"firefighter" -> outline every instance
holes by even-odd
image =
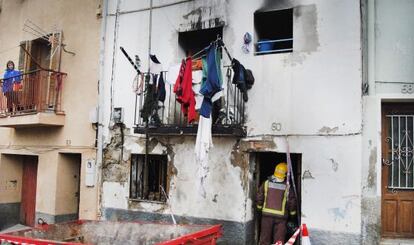
[[[286,234],[288,217],[296,215],[296,199],[292,188],[287,192],[286,176],[287,170],[287,164],[282,162],[278,164],[275,168],[274,174],[267,179],[261,186],[257,195],[257,208],[262,212],[260,239],[259,245],[280,244],[284,244]]]

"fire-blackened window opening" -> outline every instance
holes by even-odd
[[[186,55],[193,55],[199,51],[206,47],[212,42],[216,40],[218,36],[222,38],[223,32],[223,27],[218,27],[214,28],[192,31],[184,32],[179,32],[178,41],[181,48],[182,48]]]
[[[293,9],[286,9],[284,10],[257,12],[254,15],[254,22],[256,34],[256,44],[255,46],[256,50],[255,54],[258,55],[286,52],[292,52],[293,48]]]
[[[147,155],[147,165],[146,163],[144,154],[132,154],[131,159],[130,191],[130,198],[139,200],[156,201],[165,202],[166,198],[163,192],[162,187],[167,193],[167,155]]]

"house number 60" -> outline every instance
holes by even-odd
[[[403,86],[402,84],[401,93],[406,94],[412,94],[414,91],[413,84],[404,84]]]

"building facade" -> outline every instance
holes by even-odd
[[[302,222],[308,224],[313,241],[317,244],[327,244],[334,239],[345,244],[361,244],[362,181],[363,149],[363,97],[361,88],[363,79],[361,2],[357,1],[218,1],[151,1],[134,1],[122,0],[108,2],[105,36],[105,51],[103,79],[103,144],[101,214],[106,220],[134,220],[139,219],[171,221],[171,211],[179,223],[222,223],[224,228],[224,242],[231,244],[253,244],[257,236],[258,216],[255,210],[255,194],[260,183],[273,173],[276,163],[286,160],[286,153],[290,151]],[[224,50],[221,59],[224,93],[222,101],[226,120],[213,120],[213,146],[208,153],[208,165],[202,165],[194,153],[197,127],[186,122],[169,84],[176,81],[168,75],[189,54],[193,55],[218,39],[217,35],[221,37],[230,55],[254,73],[255,83],[248,93],[248,102],[236,104],[241,95],[234,91],[226,69],[232,64]],[[142,72],[156,73],[147,54],[155,54],[162,66],[167,86],[165,102],[157,107],[160,121],[149,119],[148,126],[142,116],[146,93],[142,93],[133,86],[137,72],[122,52],[121,47],[133,58],[138,55],[141,62],[134,62]],[[200,169],[205,170],[202,183],[200,179]],[[167,202],[162,189],[168,194]]]
[[[258,238],[260,219],[255,200],[258,187],[273,171],[277,163],[287,161],[290,156],[298,204],[299,222],[307,223],[313,244],[380,244],[382,239],[409,238],[414,235],[413,174],[414,109],[411,16],[414,6],[411,0],[340,1],[304,0],[255,1],[217,0],[156,0],[58,1],[2,0],[0,6],[0,65],[12,59],[22,74],[14,78],[23,86],[0,95],[0,230],[17,222],[32,226],[39,217],[50,223],[74,219],[174,221],[182,224],[193,223],[223,224],[223,244],[255,244]],[[203,75],[196,63],[206,57],[205,48],[220,45],[217,55],[223,90],[219,99],[212,104],[212,143],[201,149],[197,136],[200,117],[189,123],[174,91],[180,65],[189,56],[193,57],[192,88],[196,92]],[[232,57],[252,71],[255,81],[247,94],[233,83]],[[199,151],[210,146],[205,159]],[[158,91],[153,99],[150,91]]]
[[[361,204],[362,224],[361,234],[364,244],[377,244],[381,239],[404,238],[412,238],[414,233],[413,210],[413,157],[413,117],[414,113],[413,94],[413,47],[412,40],[414,32],[409,27],[413,20],[410,12],[414,10],[414,4],[410,1],[386,1],[376,0],[363,2],[364,24],[364,36],[363,41],[364,47],[363,58],[366,69],[364,73],[363,120],[362,163],[362,200]]]
[[[0,229],[19,223],[32,226],[37,224],[38,217],[49,223],[59,222],[81,218],[93,219],[97,217],[98,190],[95,177],[85,177],[93,171],[96,155],[96,120],[88,116],[96,110],[98,94],[97,89],[99,61],[99,36],[101,23],[100,12],[100,1],[36,1],[28,0],[20,1],[6,0],[0,2],[0,20],[1,26],[0,45],[1,49],[0,62],[2,67],[1,78],[6,69],[6,63],[9,59],[15,63],[15,69],[20,69],[20,76],[11,79],[21,84],[20,88],[7,89],[2,78],[2,92],[0,96]]]

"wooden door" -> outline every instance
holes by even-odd
[[[37,166],[38,166],[36,157],[24,156],[23,159],[23,171],[22,186],[21,205],[20,220],[22,224],[30,226],[35,226],[35,215],[36,195],[37,173]]]
[[[393,103],[391,104],[383,104],[382,115],[382,208],[381,206],[382,214],[381,220],[382,232],[383,237],[414,237],[414,166],[413,161],[414,117],[414,103]]]

